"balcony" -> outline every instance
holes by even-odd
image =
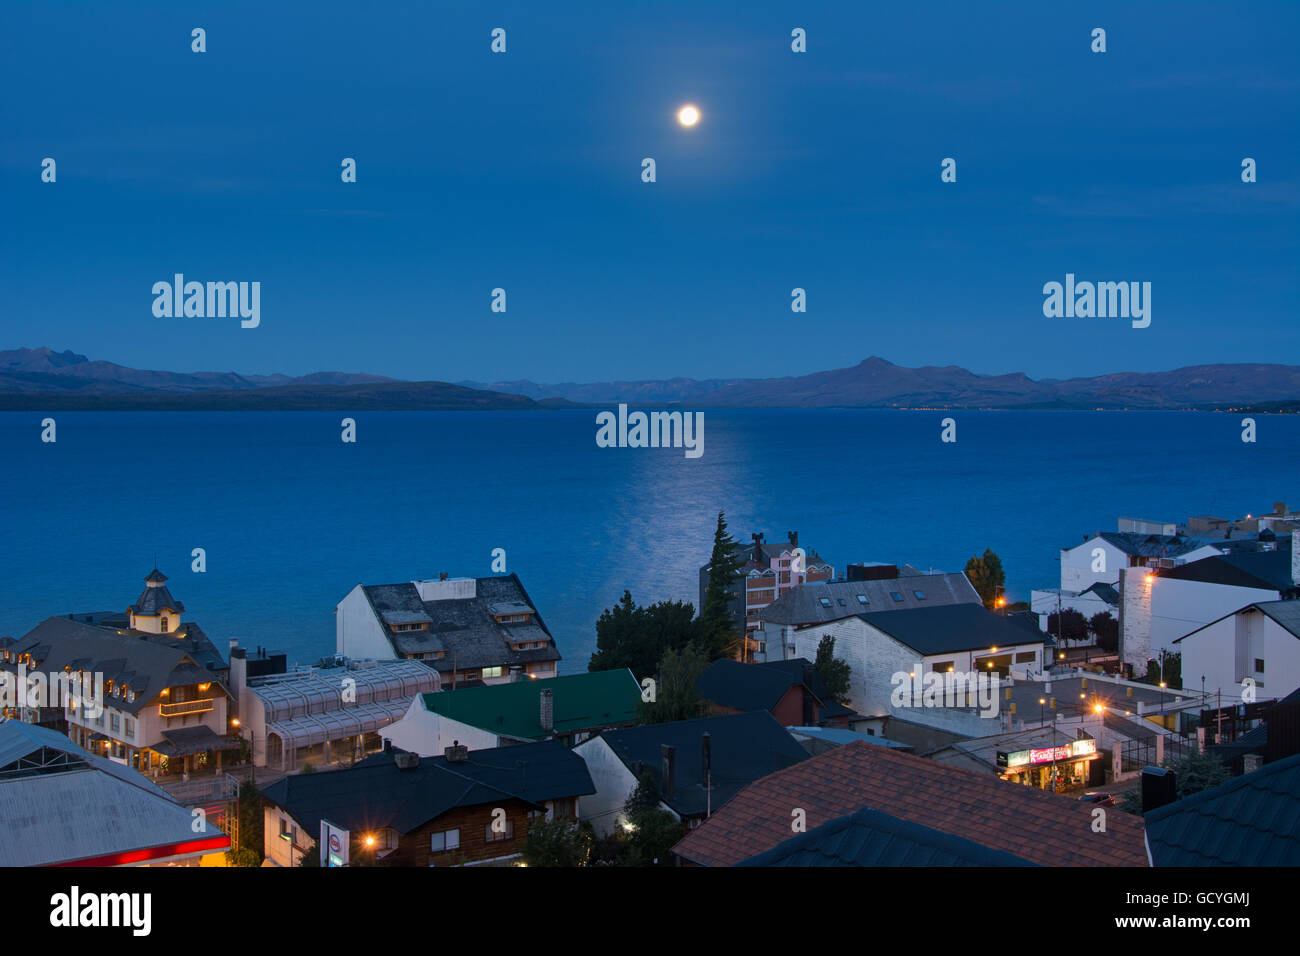
[[[166,702],[159,704],[159,710],[160,716],[165,718],[203,713],[213,710],[215,697],[190,701]]]

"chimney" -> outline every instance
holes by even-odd
[[[454,740],[452,746],[445,748],[445,754],[446,758],[449,763],[464,763],[468,761],[468,747],[464,745],[460,745],[459,742]]]
[[[1291,572],[1292,584],[1297,587],[1300,587],[1300,530],[1291,534]]]
[[[708,786],[711,767],[711,736],[708,732],[704,732],[702,736],[702,753],[701,782]]]
[[[522,669],[519,665],[512,665],[509,670],[508,681],[512,683],[521,682],[523,678]]]
[[[548,734],[552,732],[554,728],[554,715],[553,690],[549,688],[540,691],[540,723],[543,730]]]
[[[797,548],[799,544],[799,537],[798,532],[793,530],[788,532],[789,541],[792,548]]]
[[[399,752],[394,755],[396,766],[402,771],[412,770],[419,766],[419,754],[408,752]]]
[[[661,748],[661,780],[660,789],[663,799],[672,799],[674,795],[675,777],[675,746],[664,744]]]
[[[448,580],[449,574],[446,572],[439,572],[439,581],[444,581]]]
[[[1273,509],[1275,515],[1283,516],[1287,513],[1286,502],[1278,501],[1274,502]]]
[[[1141,802],[1143,814],[1173,802],[1177,799],[1175,771],[1165,768],[1148,766],[1143,769],[1141,776]]]

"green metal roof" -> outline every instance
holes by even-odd
[[[550,736],[540,724],[540,691],[550,689],[553,693],[554,734],[560,735],[587,730],[595,730],[635,723],[642,689],[629,669],[576,674],[545,679],[526,679],[515,682],[423,694],[424,708],[444,717],[500,735],[526,740],[540,740]]]

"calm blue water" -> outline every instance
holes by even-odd
[[[51,613],[124,608],[136,598],[156,555],[174,594],[224,651],[228,637],[289,651],[290,660],[309,662],[334,651],[333,606],[353,586],[438,576],[488,576],[493,548],[506,548],[509,570],[518,573],[561,646],[563,673],[583,670],[594,645],[594,621],[627,587],[638,602],[697,598],[697,570],[709,555],[716,511],[723,509],[738,540],[763,529],[772,540],[791,528],[841,572],[847,562],[875,560],[953,571],[990,546],[1002,556],[1013,601],[1057,580],[1057,551],[1126,514],[1171,521],[1205,513],[1234,516],[1268,510],[1274,500],[1300,501],[1300,416],[1259,416],[1259,441],[1242,444],[1238,415],[1199,413],[957,412],[958,443],[940,444],[940,412],[750,410],[705,412],[705,455],[689,461],[679,449],[597,449],[595,410],[522,413],[359,413],[357,444],[340,442],[340,413],[59,413],[57,444],[41,444],[38,413],[0,413],[0,635],[21,635]],[[206,548],[207,573],[190,572],[190,551]]]

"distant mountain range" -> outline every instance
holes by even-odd
[[[1292,403],[1300,399],[1300,366],[1265,364],[1204,365],[1154,373],[1116,373],[1088,378],[1032,380],[1024,374],[980,375],[956,366],[905,368],[873,356],[852,367],[787,378],[637,381],[584,384],[541,385],[526,381],[489,383],[459,382],[465,386],[519,394],[536,399],[565,399],[577,403],[674,403],[704,407],[871,407],[892,408],[1156,409],[1232,407],[1265,403]]]
[[[1226,364],[1195,366],[1157,373],[1116,373],[1088,378],[1032,380],[1026,374],[980,375],[956,366],[905,368],[873,356],[855,366],[796,377],[757,379],[674,379],[621,382],[540,384],[525,380],[489,383],[407,382],[375,375],[327,372],[297,377],[282,375],[252,376],[229,372],[184,373],[138,370],[64,351],[23,348],[0,352],[0,409],[304,410],[309,409],[518,409],[619,403],[644,406],[679,404],[694,407],[1085,409],[1164,409],[1195,408],[1294,412],[1300,399],[1300,366],[1269,364]]]

